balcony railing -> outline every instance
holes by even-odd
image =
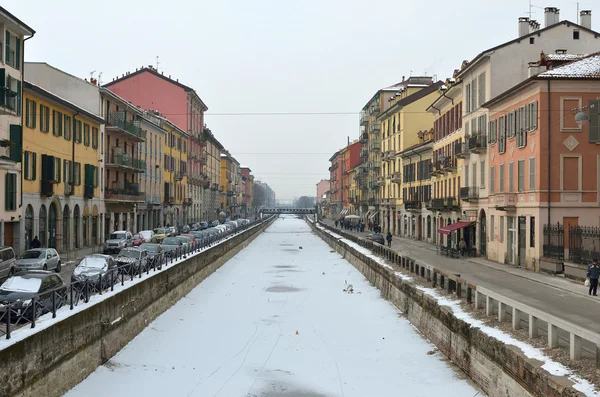
[[[360,143],[362,143],[364,144],[368,142],[368,134],[366,132],[362,132],[364,133],[361,133],[360,138]]]
[[[465,158],[469,156],[469,153],[468,148],[466,143],[455,142],[454,147],[455,153],[455,157],[460,158]]]
[[[369,146],[369,150],[372,152],[375,151],[379,151],[380,149],[380,142],[377,140],[373,140],[375,141],[370,142]]]
[[[412,200],[408,201],[405,201],[404,204],[406,210],[420,210],[421,208],[421,202],[416,200]]]
[[[146,161],[135,157],[128,153],[123,153],[123,148],[118,147],[114,147],[109,150],[106,155],[106,167],[121,168],[128,169],[132,171],[145,172],[146,168]]]
[[[369,109],[369,114],[372,115],[376,115],[380,113],[380,105],[378,104],[373,104]]]
[[[146,140],[146,131],[142,130],[140,121],[126,120],[126,112],[111,112],[109,114],[108,125],[106,126],[107,130],[112,131],[119,131],[124,134],[125,134],[131,139],[135,140],[139,142]]]
[[[362,111],[360,117],[360,124],[361,126],[365,126],[367,125],[369,120],[369,116],[366,111]]]
[[[477,200],[479,197],[479,188],[477,187],[461,187],[460,190],[460,199],[464,201]]]
[[[469,136],[467,140],[470,151],[476,153],[485,153],[487,146],[487,138],[486,134],[475,133]]]
[[[368,157],[368,150],[367,152],[366,148],[362,148],[360,152],[360,157]]]
[[[497,193],[492,197],[494,197],[494,201],[496,209],[500,209],[515,208],[517,201],[517,197],[516,193]]]
[[[391,179],[392,183],[401,183],[401,175],[398,171],[397,173],[393,173]]]
[[[144,202],[145,198],[145,194],[142,192],[136,191],[133,189],[109,189],[108,187],[105,191],[105,201],[111,201],[140,202]]]
[[[183,201],[183,205],[191,205],[192,203],[192,198],[185,198]]]
[[[369,132],[374,134],[378,134],[380,131],[380,122],[372,122],[374,123],[370,123],[369,128]]]
[[[445,209],[444,200],[445,199],[439,198],[435,198],[437,199],[433,199],[429,202],[430,208],[430,209],[435,210],[441,210]]]
[[[381,162],[379,161],[371,161],[369,164],[369,169],[379,169],[381,165]]]
[[[446,197],[444,200],[444,205],[446,209],[455,209],[459,207],[457,198],[455,197]]]

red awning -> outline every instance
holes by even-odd
[[[439,228],[438,231],[441,234],[448,235],[453,231],[473,225],[476,222],[468,221],[459,221],[454,223],[453,223],[443,227]]]

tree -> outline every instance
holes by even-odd
[[[297,208],[313,208],[316,202],[316,197],[302,196],[297,199],[295,206]]]
[[[264,206],[266,202],[266,193],[265,188],[260,184],[255,184],[257,183],[253,184],[252,192],[253,196],[253,202],[252,204],[254,208],[258,208]]]

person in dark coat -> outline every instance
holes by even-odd
[[[386,239],[388,243],[388,247],[390,247],[391,249],[391,245],[392,239],[393,238],[391,233],[389,230],[386,236]]]
[[[592,262],[588,267],[587,273],[587,277],[590,281],[589,292],[591,296],[593,291],[593,296],[597,296],[598,280],[600,276],[600,266],[598,266],[598,262],[595,257]]]
[[[338,226],[338,220],[335,220],[334,224],[337,229]]]
[[[31,247],[32,249],[39,248],[41,247],[41,243],[37,236],[35,236],[33,240],[31,242]]]

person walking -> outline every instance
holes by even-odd
[[[466,248],[466,241],[465,243],[464,238],[461,238],[458,247],[460,251],[460,254],[463,258]]]
[[[338,220],[335,220],[334,224],[337,229],[338,226]]]
[[[386,239],[388,243],[388,247],[391,248],[391,244],[393,236],[392,235],[390,231],[389,230],[386,236]]]
[[[31,241],[31,245],[30,243],[32,249],[40,248],[41,247],[41,243],[37,236],[35,236],[33,240]]]
[[[600,274],[600,266],[598,266],[598,262],[595,257],[592,262],[588,267],[587,273],[587,277],[590,281],[589,292],[591,296],[593,291],[593,296],[597,296],[598,281]]]

